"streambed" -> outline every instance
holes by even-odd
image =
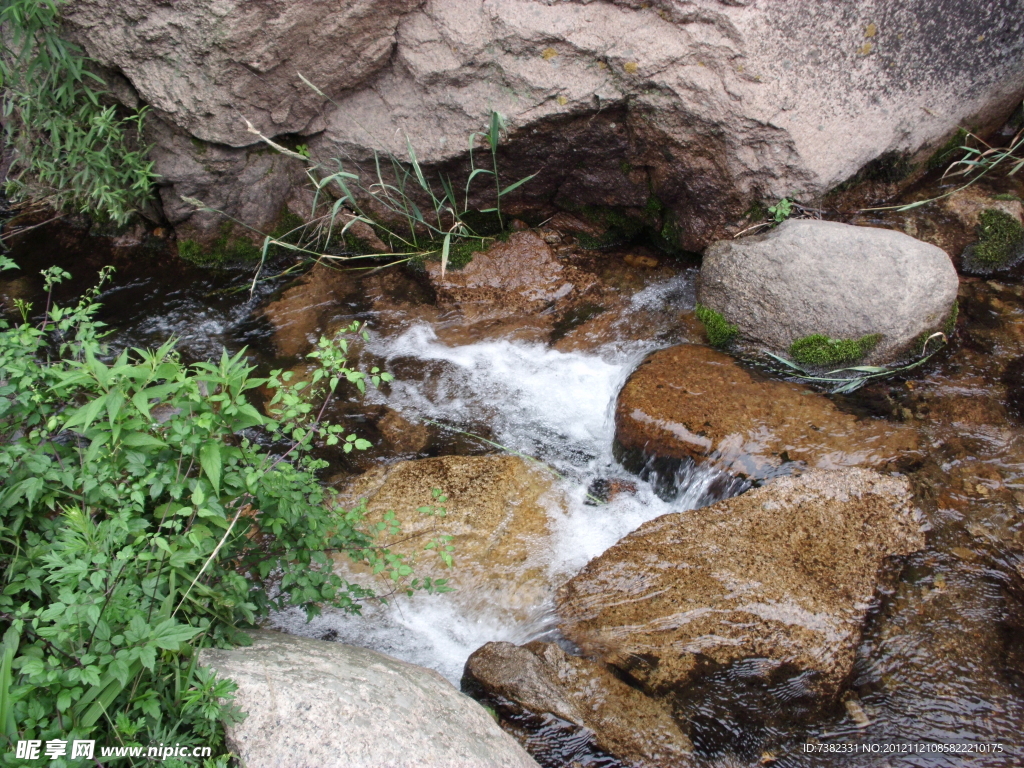
[[[912,479],[929,531],[927,549],[909,560],[894,589],[880,596],[859,649],[850,707],[841,707],[809,729],[789,723],[779,701],[750,686],[739,666],[694,695],[688,715],[693,741],[711,765],[1019,765],[1019,727],[1024,720],[1024,650],[1020,555],[1024,542],[1024,430],[1007,409],[1006,364],[1024,354],[1024,290],[1015,283],[966,279],[961,286],[962,321],[953,346],[911,377],[878,383],[834,402],[863,418],[900,421],[918,430],[922,447],[899,467]],[[374,437],[379,447],[352,461],[337,457],[333,478],[340,481],[394,455],[376,426],[384,407],[412,422],[427,419],[462,431],[433,426],[427,443],[407,456],[494,453],[494,447],[467,432],[537,459],[558,470],[569,507],[551,511],[552,557],[547,565],[555,585],[642,523],[666,513],[692,509],[744,489],[713,469],[693,466],[671,481],[627,473],[612,456],[614,399],[625,378],[649,351],[701,337],[690,320],[696,271],[690,266],[663,260],[656,270],[629,266],[627,249],[595,255],[598,275],[621,300],[589,338],[560,327],[558,334],[524,324],[469,333],[460,319],[434,306],[421,278],[392,272],[351,279],[353,289],[323,309],[314,325],[325,332],[356,319],[366,322],[372,338],[356,352],[362,363],[382,364],[398,375],[387,391],[340,403],[333,416]],[[101,296],[113,346],[154,346],[175,335],[186,358],[203,359],[245,347],[260,370],[300,365],[298,356],[281,354],[280,329],[268,321],[265,310],[290,284],[291,277],[261,280],[250,298],[251,268],[210,272],[185,266],[154,241],[147,247],[113,248],[105,238],[85,238],[66,230],[42,229],[23,239],[14,255],[26,272],[0,286],[3,296],[39,300],[40,284],[31,273],[56,262],[76,275],[64,297],[84,288],[103,263],[122,267]],[[457,684],[467,655],[491,639],[520,643],[557,633],[549,601],[539,600],[527,621],[513,623],[482,608],[466,613],[441,596],[422,596],[385,608],[369,608],[362,619],[328,614],[308,624],[299,615],[278,615],[272,623],[290,632],[364,645],[436,669]],[[801,745],[811,739],[830,744],[1000,743],[1004,751],[987,754],[804,752]],[[600,505],[588,503],[588,491],[615,484],[631,488]],[[547,759],[553,766],[566,757],[566,747],[553,738]],[[572,753],[583,764],[607,764],[598,758]]]

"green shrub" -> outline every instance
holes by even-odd
[[[722,314],[701,304],[697,304],[695,310],[697,319],[703,324],[708,341],[711,346],[718,348],[723,348],[731,344],[738,334],[739,330],[737,325],[727,322]]]
[[[211,362],[183,365],[171,340],[155,351],[129,350],[112,356],[102,343],[103,325],[94,319],[96,290],[74,307],[50,306],[40,325],[0,323],[0,561],[5,573],[0,599],[0,743],[4,764],[14,762],[13,742],[20,739],[94,739],[105,745],[175,744],[222,747],[221,720],[237,718],[228,701],[234,685],[196,668],[197,647],[245,642],[244,630],[272,610],[298,605],[312,617],[324,604],[355,613],[372,593],[343,579],[331,568],[332,556],[342,555],[367,564],[394,592],[415,590],[446,591],[445,581],[413,579],[411,563],[382,546],[377,536],[398,533],[393,514],[371,530],[364,523],[363,508],[337,509],[315,475],[327,463],[310,455],[315,445],[339,446],[347,452],[368,448],[370,443],[322,420],[329,402],[343,385],[362,391],[391,377],[373,368],[367,373],[348,367],[346,339],[321,340],[312,357],[318,364],[311,381],[325,396],[318,410],[278,370],[265,380],[254,378],[242,352]],[[248,402],[249,395],[265,384],[273,394],[268,418]],[[450,564],[450,545],[444,536],[425,544]],[[45,274],[48,289],[68,275],[55,267]],[[427,514],[444,514],[436,494]]]
[[[1002,266],[1007,264],[1017,256],[1024,245],[1024,228],[1016,218],[1002,211],[987,208],[980,213],[978,229],[979,241],[973,248],[973,258],[986,266]]]
[[[801,365],[827,366],[858,361],[874,348],[881,339],[879,334],[866,335],[858,339],[834,339],[822,334],[813,334],[796,340],[790,345],[789,353]]]
[[[12,198],[46,199],[56,208],[70,207],[91,215],[103,216],[121,225],[148,199],[154,179],[153,164],[146,159],[148,149],[141,144],[144,110],[125,116],[115,105],[103,106],[104,92],[90,87],[90,81],[103,85],[103,81],[88,68],[90,63],[79,48],[59,36],[60,8],[66,0],[7,0],[0,5],[0,29],[5,45],[0,56],[0,78],[6,142],[15,149],[14,164],[15,174],[6,180],[6,194]]]

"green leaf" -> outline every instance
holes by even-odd
[[[163,441],[147,433],[139,432],[130,432],[122,436],[121,445],[132,447],[165,447],[167,444]]]
[[[220,443],[216,441],[209,441],[200,448],[200,460],[201,466],[210,481],[215,493],[219,493],[219,489],[222,465]]]

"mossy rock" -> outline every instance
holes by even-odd
[[[739,329],[737,325],[728,322],[722,314],[701,304],[697,304],[695,310],[696,317],[704,327],[708,342],[711,346],[721,349],[729,346],[738,335]]]
[[[973,274],[986,275],[1007,270],[1017,265],[1024,257],[1024,226],[1013,216],[1003,211],[992,209],[985,209],[978,216],[978,241],[965,249],[961,259],[962,270]]]
[[[857,339],[834,339],[822,334],[813,334],[796,340],[790,345],[789,353],[798,364],[821,367],[839,365],[859,361],[873,349],[882,338],[880,334],[865,335]]]

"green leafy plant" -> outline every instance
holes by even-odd
[[[789,348],[790,355],[800,364],[805,365],[825,366],[852,362],[860,359],[873,349],[882,338],[879,334],[866,335],[857,339],[834,339],[822,334],[813,334],[794,341]]]
[[[733,342],[739,332],[738,326],[728,322],[722,314],[701,304],[696,304],[695,313],[698,320],[703,324],[708,341],[711,346],[718,348],[724,348]]]
[[[145,109],[125,115],[114,104],[104,105],[103,80],[88,68],[90,63],[78,47],[60,37],[60,10],[66,0],[4,0],[0,5],[0,82],[6,142],[15,149],[13,173],[6,180],[6,194],[12,199],[44,199],[56,209],[69,207],[122,224],[149,198],[155,175],[141,138]]]
[[[790,217],[794,211],[794,201],[785,197],[778,201],[775,205],[768,207],[768,212],[772,217],[776,223],[780,223]]]
[[[357,370],[348,365],[346,336],[321,340],[311,357],[318,365],[308,382],[288,383],[288,375],[275,370],[267,380],[254,378],[242,352],[215,362],[182,364],[171,340],[156,350],[126,350],[114,355],[103,346],[103,325],[95,320],[97,289],[69,308],[48,303],[41,323],[0,324],[0,566],[5,574],[0,599],[0,740],[97,739],[101,744],[129,746],[163,742],[222,748],[222,722],[240,717],[229,704],[233,685],[197,668],[198,647],[246,642],[244,630],[271,611],[295,606],[314,616],[326,605],[357,613],[364,600],[420,590],[447,591],[446,579],[416,579],[411,558],[391,552],[364,518],[365,508],[339,509],[315,474],[328,463],[312,455],[321,445],[364,451],[370,443],[323,419],[331,400],[346,386],[359,391],[391,380],[386,372]],[[343,579],[331,565],[337,556],[368,564],[390,585],[379,595]],[[261,386],[273,393],[267,417],[248,400]],[[451,563],[450,544],[440,536],[426,548]],[[68,275],[55,267],[43,273],[48,290]],[[308,385],[320,388],[323,402],[314,405],[304,391]],[[366,333],[355,323],[344,334]],[[11,749],[0,760],[13,762]]]

